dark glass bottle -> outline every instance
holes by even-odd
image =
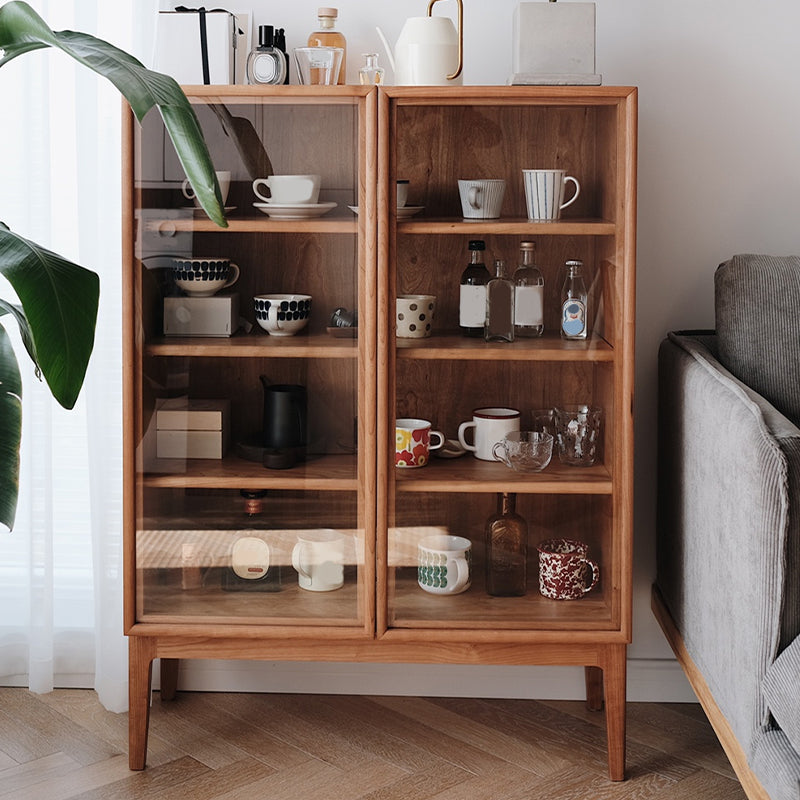
[[[460,283],[459,324],[462,334],[473,337],[483,337],[486,318],[486,285],[491,281],[491,276],[483,260],[483,253],[485,249],[485,243],[481,240],[473,240],[469,242],[470,263],[461,275]]]
[[[485,530],[486,589],[490,596],[521,596],[526,593],[527,575],[527,547],[528,529],[526,521],[515,512],[516,495],[512,493],[503,493],[498,495],[498,511],[487,519]]]

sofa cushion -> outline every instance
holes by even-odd
[[[798,637],[784,650],[767,671],[763,683],[763,691],[771,714],[784,733],[796,752],[800,754],[800,637]]]
[[[745,254],[735,256],[719,266],[715,274],[715,312],[720,361],[734,375],[764,397],[796,424],[800,424],[800,256],[783,257]]]

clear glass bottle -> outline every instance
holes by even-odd
[[[526,593],[527,579],[527,550],[528,528],[526,520],[515,512],[516,496],[513,492],[498,494],[497,512],[488,518],[485,528],[485,539],[486,589],[488,594],[494,596],[521,596]]]
[[[544,303],[544,279],[541,272],[534,263],[535,243],[530,241],[520,242],[520,253],[518,266],[513,276],[513,280],[515,288],[514,327],[515,337],[535,337],[542,336],[544,331],[543,311]]]
[[[378,65],[378,54],[362,54],[365,59],[365,64],[359,69],[359,75],[360,85],[382,85],[384,82],[385,69]]]
[[[587,309],[588,297],[584,281],[581,273],[583,264],[580,260],[571,260],[566,262],[567,273],[561,295],[561,321],[560,325],[562,338],[573,340],[582,340],[587,338]]]
[[[250,52],[247,62],[247,79],[249,84],[272,85],[279,85],[284,83],[287,73],[287,63],[284,53],[274,45],[274,27],[270,25],[260,25],[259,30],[259,46]]]
[[[515,291],[513,282],[506,278],[504,261],[498,259],[494,261],[495,275],[488,283],[486,289],[486,318],[484,332],[484,340],[492,342],[514,342],[514,307]]]
[[[462,274],[460,281],[459,324],[462,334],[471,337],[483,337],[486,318],[486,285],[491,281],[491,276],[483,260],[483,253],[485,249],[485,242],[481,240],[473,240],[469,242],[470,262]]]
[[[338,17],[338,9],[330,7],[320,7],[317,12],[319,29],[309,35],[307,43],[308,47],[341,47],[344,51],[337,84],[343,86],[346,82],[346,40],[343,34],[334,28]]]

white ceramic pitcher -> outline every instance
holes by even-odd
[[[463,64],[463,9],[462,0],[456,0],[458,7],[458,31],[449,17],[434,17],[431,12],[437,0],[429,0],[427,16],[408,18],[402,29],[393,53],[381,29],[377,28],[378,33],[386,48],[388,57],[395,74],[395,85],[461,85]]]

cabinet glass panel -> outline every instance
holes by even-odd
[[[374,449],[357,447],[374,420],[374,394],[364,360],[374,338],[374,314],[369,304],[373,232],[352,209],[374,207],[374,192],[364,187],[366,143],[375,141],[373,95],[359,89],[334,90],[328,97],[312,90],[255,91],[236,86],[236,92],[220,98],[210,88],[190,95],[217,170],[221,172],[229,226],[219,229],[191,200],[191,191],[158,116],[150,113],[134,140],[134,200],[137,225],[132,274],[137,331],[133,376],[137,435],[135,497],[136,621],[282,625],[370,627],[374,597],[364,589],[374,581]],[[266,200],[254,194],[253,180],[274,174],[299,178],[257,187]]]

